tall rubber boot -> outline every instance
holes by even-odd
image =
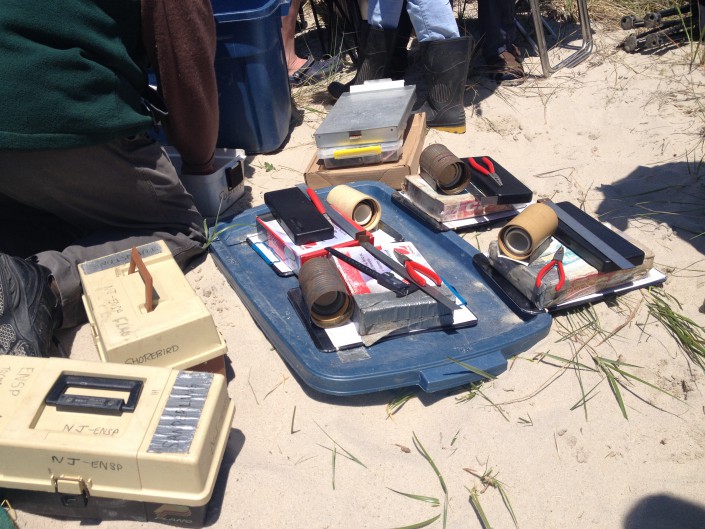
[[[349,92],[351,85],[358,85],[363,83],[368,80],[382,79],[390,76],[390,70],[392,54],[391,52],[396,40],[396,30],[392,30],[369,27],[369,31],[366,42],[364,52],[364,57],[358,68],[355,76],[352,80],[345,84],[337,82],[331,83],[328,87],[328,92],[336,99],[340,97],[344,92]]]
[[[463,101],[466,78],[470,63],[473,40],[470,36],[424,42],[420,43],[422,73],[425,81],[427,94],[425,102],[416,112],[426,112],[426,123],[428,127],[435,128],[443,131],[462,134],[466,131],[465,109]]]

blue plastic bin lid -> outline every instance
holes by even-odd
[[[270,16],[276,11],[276,16],[283,16],[285,13],[283,9],[288,7],[290,0],[211,0],[211,4],[216,22],[241,22],[266,18]]]
[[[217,265],[271,343],[302,381],[319,392],[342,396],[367,393],[418,385],[423,391],[432,392],[448,389],[474,382],[482,378],[457,362],[497,375],[506,369],[508,358],[528,349],[548,334],[552,319],[548,312],[520,319],[490,288],[473,264],[473,256],[479,252],[454,232],[433,232],[392,202],[392,188],[377,182],[355,182],[352,186],[378,200],[383,207],[383,221],[401,232],[427,257],[442,277],[455,287],[468,302],[468,308],[479,318],[476,326],[450,330],[411,334],[379,342],[367,348],[362,346],[338,352],[323,352],[319,350],[287,297],[287,291],[298,286],[297,277],[279,277],[245,241],[248,234],[255,232],[255,217],[269,212],[266,206],[258,206],[219,224],[217,229],[228,227],[211,245],[212,255]],[[324,201],[329,189],[316,191]]]

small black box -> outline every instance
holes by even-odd
[[[294,187],[264,193],[264,202],[269,208],[272,214],[295,244],[300,245],[330,239],[334,236],[333,226],[316,208],[310,199],[298,188]]]
[[[521,204],[531,202],[533,198],[533,192],[524,184],[507,170],[489,156],[475,156],[474,158],[479,165],[487,167],[483,162],[483,158],[486,158],[492,162],[496,173],[502,181],[502,185],[500,185],[491,178],[472,167],[469,162],[469,158],[462,159],[470,173],[470,182],[482,195],[480,198],[483,205]]]

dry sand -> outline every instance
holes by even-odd
[[[476,487],[480,503],[492,528],[511,528],[514,524],[498,489],[484,486],[467,469],[489,473],[502,482],[520,528],[692,529],[705,527],[705,375],[689,360],[666,329],[649,315],[643,291],[630,292],[615,303],[600,303],[593,307],[602,335],[581,316],[556,316],[549,336],[511,362],[507,371],[482,386],[482,394],[466,402],[467,389],[428,395],[419,392],[390,418],[386,408],[398,391],[339,399],[315,393],[305,388],[273,348],[210,258],[186,276],[210,309],[227,343],[235,376],[228,388],[238,407],[209,521],[212,528],[390,528],[408,526],[441,515],[430,527],[442,527],[443,508],[397,494],[393,490],[439,498],[442,506],[445,496],[434,470],[414,446],[414,434],[430,454],[447,486],[447,528],[482,528],[468,493]],[[703,93],[703,68],[690,71],[687,48],[647,56],[614,49],[626,32],[596,32],[596,53],[575,69],[561,70],[549,79],[536,78],[519,87],[500,87],[474,78],[477,92],[467,91],[468,133],[459,136],[430,130],[425,143],[442,142],[457,154],[489,153],[533,189],[539,197],[570,200],[615,225],[654,251],[658,268],[668,275],[664,290],[682,303],[681,313],[704,326],[705,275],[705,211],[705,174],[702,167],[705,114],[700,98]],[[263,192],[297,184],[315,148],[312,135],[323,116],[309,103],[304,125],[297,127],[283,152],[249,158],[248,194],[239,207],[261,204]],[[572,408],[581,398],[581,385],[573,369],[562,370],[560,362],[536,361],[543,352],[569,359],[578,351],[580,361],[593,368],[591,354],[636,365],[628,371],[673,395],[667,395],[638,382],[621,378],[626,420],[605,377],[591,370],[581,373],[584,392],[597,385],[585,407]],[[86,327],[64,336],[74,358],[99,359]],[[58,521],[19,512],[20,528],[80,527],[79,521]],[[484,250],[497,232],[463,233],[468,242]],[[102,522],[109,529],[147,527],[136,522]],[[343,457],[343,448],[360,460],[364,466]],[[333,465],[331,437],[340,445]],[[538,72],[537,58],[530,58],[529,67]]]

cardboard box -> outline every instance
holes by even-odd
[[[0,400],[4,406],[0,422],[0,450],[4,456],[0,480],[3,499],[7,498],[14,508],[43,515],[92,519],[150,521],[185,527],[203,527],[231,428],[235,406],[229,397],[225,378],[219,375],[175,370],[170,368],[81,361],[58,358],[34,358],[3,355],[0,361]]]
[[[404,142],[400,158],[395,162],[344,168],[326,169],[315,152],[305,174],[305,181],[308,186],[315,189],[365,180],[382,182],[397,190],[401,189],[405,176],[411,174],[417,174],[419,169],[419,159],[423,148],[426,135],[425,116],[424,112],[411,115],[404,137]]]
[[[131,251],[125,251],[79,264],[79,273],[84,290],[83,301],[96,346],[102,361],[138,365],[142,364],[187,369],[225,355],[226,346],[207,308],[190,285],[164,242],[159,240],[136,248],[150,277],[146,279],[139,267],[131,274]],[[153,310],[149,309],[148,302],[153,303]]]
[[[515,206],[510,204],[502,205],[492,205],[482,206],[480,198],[467,191],[454,195],[448,195],[440,194],[428,184],[425,179],[418,175],[408,175],[405,179],[403,186],[404,193],[409,200],[430,216],[440,222],[446,222],[487,215],[500,212],[513,210]]]

